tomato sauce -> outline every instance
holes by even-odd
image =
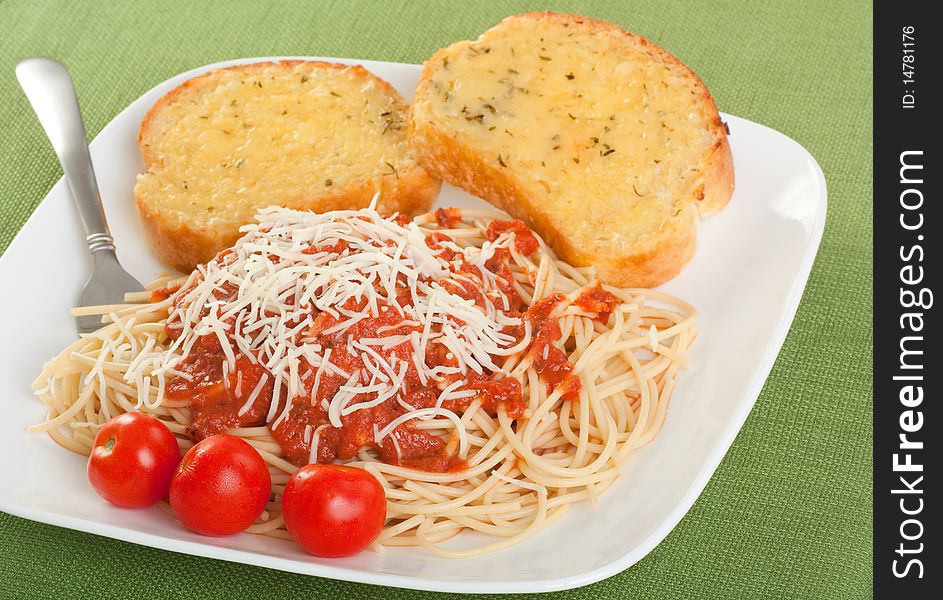
[[[271,399],[271,387],[264,386],[250,409],[240,415],[240,409],[265,372],[264,368],[243,357],[237,358],[235,369],[224,376],[222,364],[225,360],[225,356],[217,340],[216,344],[208,343],[194,349],[176,369],[190,376],[189,380],[182,376],[176,376],[169,379],[165,392],[166,398],[177,401],[189,401],[191,422],[189,428],[191,439],[197,441],[232,428],[264,426]]]
[[[605,290],[598,284],[594,288],[580,295],[575,302],[579,307],[588,312],[593,312],[597,313],[596,319],[602,323],[606,323],[610,315],[614,312],[616,308],[622,301],[615,295]]]
[[[343,240],[339,240],[337,243],[326,245],[312,245],[302,250],[302,254],[317,254],[323,252],[340,254],[349,249],[349,245],[347,241]]]
[[[580,380],[573,372],[573,366],[568,360],[564,352],[554,345],[561,337],[562,333],[556,319],[551,317],[552,311],[565,297],[558,293],[547,296],[530,306],[527,311],[525,317],[531,324],[533,333],[533,340],[531,344],[531,350],[534,367],[540,377],[552,392],[559,387],[564,399],[577,397],[581,388]]]
[[[515,249],[520,253],[526,256],[531,255],[539,249],[539,243],[532,231],[528,228],[524,222],[518,219],[501,221],[497,220],[491,222],[488,227],[486,232],[489,240],[494,241],[502,234],[506,232],[510,232],[514,234],[515,240]]]
[[[448,208],[440,208],[435,211],[435,216],[437,224],[441,227],[446,228],[456,228],[462,219],[462,214],[461,209],[452,207]]]
[[[456,454],[455,445],[406,421],[378,440],[376,434],[397,418],[414,409],[440,406],[461,415],[475,401],[492,416],[502,407],[512,420],[526,417],[527,407],[519,380],[490,373],[443,374],[440,381],[423,381],[416,367],[409,335],[423,330],[413,322],[407,322],[393,306],[381,301],[376,312],[340,331],[330,331],[339,321],[330,313],[311,308],[312,324],[298,332],[296,343],[320,346],[319,355],[328,356],[331,368],[318,369],[301,360],[301,388],[294,398],[275,397],[274,377],[264,367],[246,356],[239,355],[233,368],[224,367],[226,356],[216,335],[203,335],[176,369],[184,375],[169,378],[165,397],[179,401],[189,401],[191,419],[190,434],[195,441],[237,427],[267,427],[291,464],[308,464],[316,440],[316,462],[326,463],[354,458],[363,449],[374,451],[384,462],[437,472],[461,470],[467,466]],[[550,314],[563,297],[556,293],[527,308],[514,290],[509,250],[498,247],[485,266],[494,276],[498,289],[485,290],[457,276],[445,289],[482,307],[490,302],[509,315],[527,320],[531,324],[533,364],[548,389],[561,389],[565,398],[576,397],[581,385],[564,353],[554,345],[562,336],[558,323]],[[329,417],[328,406],[355,372],[363,371],[365,351],[351,344],[401,335],[408,339],[398,344],[369,346],[393,371],[404,370],[400,394],[375,406]],[[466,263],[462,254],[444,244],[453,240],[438,232],[427,235],[426,243],[451,265],[453,273],[481,277],[480,267]],[[536,239],[521,221],[499,221],[488,226],[488,239],[496,239],[504,231],[514,231],[518,251],[529,255],[540,247]],[[618,299],[599,288],[578,299],[579,306],[597,313],[611,312]],[[458,360],[441,344],[428,344],[424,358],[427,368],[459,366]],[[349,251],[346,241],[327,246],[312,245],[304,253],[331,252],[341,254]],[[351,298],[338,308],[359,313],[367,311],[367,299]],[[441,391],[461,378],[461,397],[439,400]],[[215,292],[217,298],[234,298],[238,290],[228,283]],[[440,210],[436,219],[445,224],[462,215]],[[180,334],[179,324],[169,318],[166,330],[172,339]],[[367,394],[360,394],[348,400],[347,406],[375,400]],[[523,339],[524,325],[505,328],[517,340]],[[401,307],[410,297],[405,282],[399,291]],[[248,399],[264,376],[266,380],[248,409]],[[175,300],[179,310],[186,295],[180,293]],[[214,260],[224,262],[230,259],[225,251]],[[509,303],[505,309],[502,293]],[[342,427],[334,427],[338,417]]]
[[[155,303],[163,301],[170,297],[180,289],[181,284],[174,284],[176,285],[167,286],[155,289],[151,291],[149,302]]]

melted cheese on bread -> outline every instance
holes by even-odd
[[[362,68],[324,63],[296,61],[248,65],[218,70],[183,84],[159,101],[142,125],[139,141],[147,172],[140,176],[134,193],[145,220],[157,218],[180,236],[210,234],[198,255],[174,257],[164,260],[183,270],[208,259],[237,238],[238,227],[253,220],[257,208],[273,205],[322,210],[365,207],[377,189],[384,188],[380,204],[383,211],[417,213],[429,208],[439,185],[421,170],[410,153],[405,138],[407,104],[391,86]],[[148,227],[159,255],[172,255],[166,247],[175,241],[166,239],[159,226]],[[166,225],[171,222],[189,225],[189,231]]]
[[[670,274],[651,276],[607,269],[601,256],[629,256],[646,246],[644,242],[705,197],[704,173],[712,168],[710,157],[727,141],[715,105],[700,80],[681,63],[656,46],[611,25],[574,16],[537,13],[508,18],[473,42],[459,42],[438,53],[427,62],[412,112],[412,141],[425,166],[432,172],[479,195],[527,221],[567,259],[580,265],[601,262],[610,282],[650,285],[676,273],[680,265],[669,268]],[[725,190],[705,204],[705,213],[725,204],[732,188],[732,169]],[[442,149],[442,140],[432,141],[439,134],[457,149]]]

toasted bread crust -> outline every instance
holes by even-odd
[[[652,231],[637,241],[628,253],[595,253],[584,240],[569,234],[564,220],[555,222],[538,209],[540,199],[529,195],[506,170],[497,168],[475,148],[470,147],[435,125],[432,119],[414,118],[430,94],[432,76],[449,54],[476,42],[463,41],[437,51],[425,64],[410,113],[408,132],[410,146],[420,163],[433,175],[479,196],[525,222],[542,236],[561,258],[577,266],[594,266],[602,280],[610,284],[627,287],[653,287],[675,277],[694,255],[698,214],[705,217],[722,209],[730,199],[734,183],[733,163],[726,132],[713,98],[697,75],[679,60],[646,39],[627,32],[613,24],[576,15],[550,12],[534,12],[505,18],[495,30],[517,19],[550,18],[568,27],[577,25],[595,32],[604,32],[631,38],[641,45],[653,60],[658,60],[695,81],[698,87],[700,101],[709,117],[709,128],[714,144],[696,166],[701,176],[693,178],[689,188],[675,199],[675,214],[665,219],[658,230]]]
[[[236,226],[207,225],[189,214],[161,205],[159,201],[135,187],[135,200],[142,226],[156,256],[164,264],[181,271],[188,271],[212,258],[221,250],[232,245],[241,236]],[[415,161],[406,169],[352,182],[314,195],[285,199],[278,203],[291,208],[321,212],[332,210],[356,209],[364,207],[378,190],[382,193],[377,205],[381,212],[414,215],[427,211],[439,193],[441,182],[432,177]],[[211,85],[214,78],[222,71],[243,71],[247,72],[273,65],[288,68],[301,65],[310,70],[325,69],[338,71],[349,70],[357,76],[374,80],[383,92],[404,103],[399,93],[387,82],[377,77],[362,67],[315,61],[291,61],[252,63],[218,69],[188,80],[159,99],[143,119],[138,136],[139,147],[145,166],[149,171],[158,161],[148,141],[159,132],[165,112],[186,93],[205,85]]]
[[[197,265],[209,261],[222,249],[232,246],[241,235],[237,230],[195,226],[177,211],[165,211],[136,195],[135,199],[143,229],[154,253],[163,264],[182,272],[190,271]],[[335,210],[350,210],[364,208],[364,198],[370,199],[382,187],[381,199],[377,203],[382,214],[398,212],[409,215],[416,215],[427,211],[439,193],[441,182],[418,167],[400,175],[398,179],[391,177],[354,183],[331,194],[298,201],[281,203],[290,208],[320,212]]]
[[[731,150],[727,136],[723,134],[716,143],[712,153],[704,162],[703,173],[703,193],[701,197],[694,197],[698,204],[699,214],[703,217],[712,215],[724,208],[732,197],[735,183],[733,161]]]

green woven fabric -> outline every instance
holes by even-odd
[[[13,75],[15,62],[30,55],[50,55],[67,63],[75,78],[90,137],[148,88],[180,72],[222,59],[274,55],[342,56],[419,63],[442,45],[475,36],[508,14],[550,8],[603,18],[651,38],[688,63],[705,80],[722,110],[777,128],[802,143],[820,161],[829,185],[828,222],[821,248],[796,320],[765,388],[733,447],[698,501],[674,531],[644,560],[617,576],[588,587],[558,594],[562,598],[851,598],[871,595],[871,377],[871,136],[872,86],[871,9],[870,2],[773,2],[728,0],[706,3],[601,0],[578,2],[444,1],[431,3],[403,0],[360,2],[297,0],[269,5],[256,1],[77,2],[0,0],[0,252],[62,173]],[[57,597],[223,598],[238,597],[427,598],[433,594],[339,582],[170,553],[35,523],[0,513],[0,597]]]

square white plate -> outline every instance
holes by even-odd
[[[66,185],[59,180],[0,260],[0,315],[4,316],[4,342],[0,350],[0,509],[22,517],[159,548],[312,575],[391,586],[457,592],[541,592],[577,587],[609,577],[637,562],[668,534],[695,501],[725,454],[757,398],[792,321],[822,235],[827,210],[824,175],[811,155],[791,138],[753,122],[727,115],[737,177],[735,196],[725,210],[701,224],[698,254],[681,275],[662,288],[693,303],[702,313],[690,368],[681,374],[661,436],[637,454],[619,481],[605,494],[597,511],[583,505],[569,512],[563,520],[524,543],[499,553],[459,561],[430,556],[418,549],[396,549],[325,561],[305,554],[292,543],[245,534],[223,539],[203,537],[186,531],[159,509],[123,510],[102,502],[87,484],[83,458],[61,449],[44,435],[27,435],[24,428],[43,419],[44,407],[30,394],[30,383],[45,362],[76,337],[75,323],[68,313],[91,267]],[[137,220],[132,194],[136,174],[143,171],[136,140],[139,125],[148,108],[164,93],[200,72],[250,59],[210,65],[179,75],[153,88],[116,117],[90,145],[103,200],[122,264],[142,282],[152,279],[162,268],[148,249]],[[337,59],[323,59],[362,64],[411,99],[421,68],[416,65]],[[473,207],[483,202],[446,185],[436,205]]]

